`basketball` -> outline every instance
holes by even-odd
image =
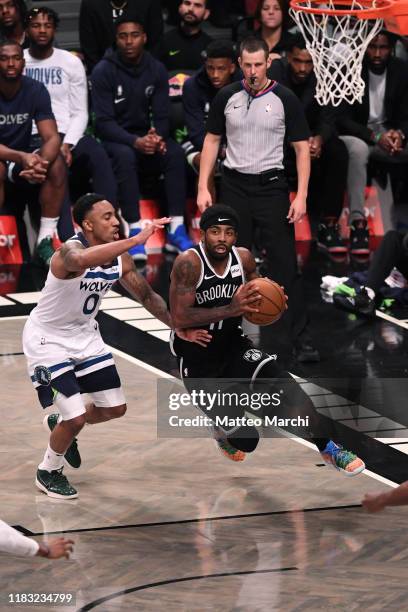
[[[262,326],[269,325],[279,320],[286,308],[286,300],[283,289],[275,282],[266,278],[260,278],[249,281],[248,285],[253,285],[257,287],[259,292],[263,297],[254,306],[259,309],[259,312],[246,312],[243,317],[250,322]]]

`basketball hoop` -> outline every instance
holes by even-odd
[[[326,0],[323,5],[319,0],[290,0],[290,14],[296,22],[305,40],[307,49],[312,57],[317,82],[315,95],[317,102],[321,105],[331,104],[337,106],[343,101],[350,103],[362,101],[365,85],[361,75],[362,63],[368,45],[384,26],[383,20],[393,13],[394,0]]]

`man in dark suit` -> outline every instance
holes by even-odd
[[[406,142],[408,135],[408,66],[405,61],[393,56],[395,36],[383,29],[371,42],[367,49],[363,66],[362,77],[366,85],[362,102],[344,106],[337,122],[337,126],[349,153],[348,188],[350,203],[351,239],[351,252],[357,254],[368,254],[368,232],[364,214],[364,190],[367,180],[367,165],[369,160],[374,162],[383,171],[387,172],[408,161]]]
[[[139,17],[145,25],[148,47],[154,46],[163,34],[163,25],[160,0],[82,0],[80,9],[79,22],[79,30],[81,49],[84,55],[88,72],[90,73],[95,65],[101,60],[106,50],[111,46],[115,39],[115,23],[120,17]]]
[[[286,58],[273,60],[267,76],[292,90],[302,103],[306,118],[312,135],[309,139],[310,154],[312,161],[309,188],[308,205],[316,206],[319,211],[321,221],[318,232],[318,247],[332,255],[344,254],[347,249],[339,233],[337,221],[341,213],[346,185],[348,158],[347,150],[343,142],[339,139],[335,130],[333,110],[319,105],[315,99],[316,83],[312,58],[301,35],[297,35],[290,43]],[[285,166],[290,176],[296,176],[295,157],[291,148],[287,152]]]

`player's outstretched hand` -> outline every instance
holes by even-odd
[[[373,513],[381,511],[387,506],[384,499],[384,494],[380,493],[378,494],[366,494],[362,502],[362,506],[369,512]]]
[[[176,334],[183,340],[189,342],[195,343],[199,345],[204,348],[206,348],[207,344],[211,342],[212,336],[207,330],[203,329],[189,328],[191,329],[176,329]]]
[[[150,223],[141,231],[135,236],[132,239],[134,245],[140,245],[145,243],[148,239],[156,230],[164,228],[172,219],[164,216],[163,218],[155,219]]]
[[[74,541],[67,539],[63,537],[59,537],[48,542],[46,546],[48,549],[48,554],[46,554],[46,557],[50,559],[58,559],[64,557],[69,559],[70,555],[73,551]],[[39,556],[44,556],[43,554]]]
[[[238,316],[246,312],[259,312],[259,309],[256,307],[262,297],[257,288],[249,283],[240,286],[231,300],[230,307],[232,313],[231,316]]]

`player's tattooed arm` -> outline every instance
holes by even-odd
[[[131,257],[127,255],[122,255],[123,269],[123,274],[120,282],[125,289],[154,316],[168,326],[172,326],[170,315],[165,302],[161,296],[156,293],[145,279],[137,270]]]
[[[239,253],[243,267],[246,281],[249,281],[260,277],[256,269],[256,263],[255,259],[250,251],[246,248],[242,247],[238,247],[237,249]]]
[[[51,271],[58,279],[66,279],[73,278],[80,275],[84,269],[80,264],[80,259],[85,247],[78,241],[69,241],[64,243],[60,249],[53,258],[51,262]]]
[[[170,310],[173,323],[176,328],[195,328],[217,322],[227,318],[239,316],[246,311],[258,312],[251,305],[254,301],[254,294],[259,299],[257,292],[251,289],[246,290],[244,286],[240,287],[231,301],[227,306],[208,308],[202,308],[195,306],[196,294],[196,287],[201,275],[201,265],[199,259],[191,251],[176,257],[171,276],[170,295]]]

